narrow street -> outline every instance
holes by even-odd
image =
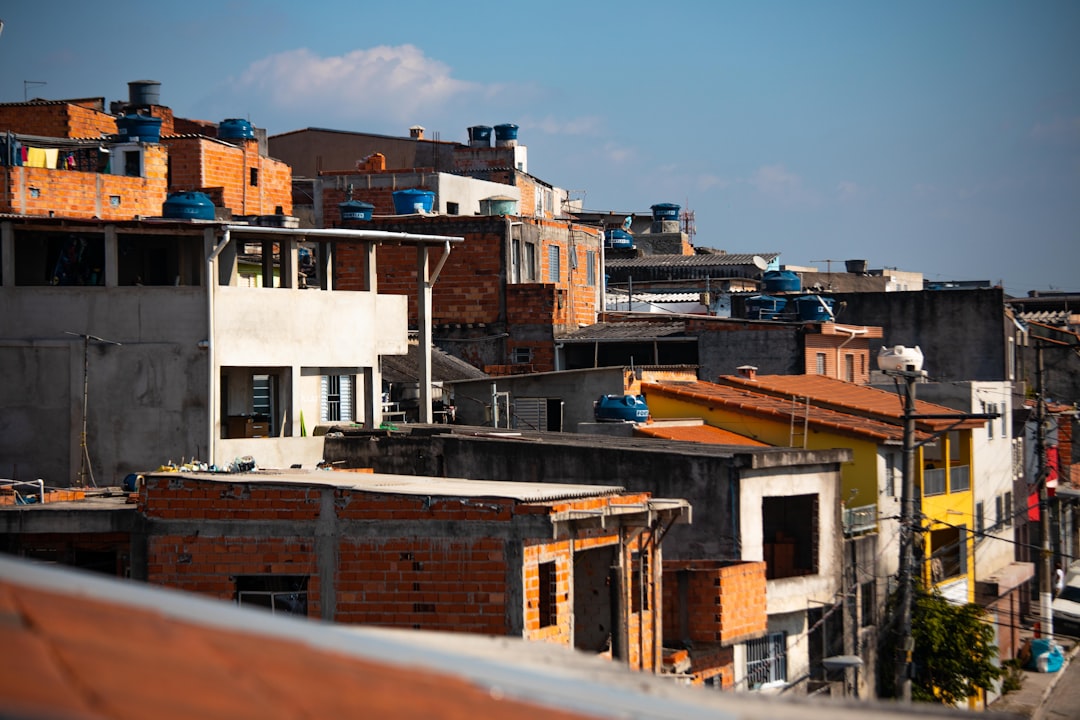
[[[1055,684],[1045,703],[1034,715],[1035,720],[1080,720],[1080,662],[1074,657],[1063,670],[1064,675]]]

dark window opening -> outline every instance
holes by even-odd
[[[821,681],[834,681],[843,680],[843,670],[828,671],[823,664],[824,658],[844,654],[844,616],[840,605],[822,607],[814,607],[807,610],[807,624],[809,629],[808,646],[811,678]]]
[[[966,526],[959,526],[930,531],[930,549],[931,575],[933,583],[938,583],[950,578],[966,575],[967,569]]]
[[[631,579],[633,586],[631,590],[632,602],[632,613],[638,613],[649,610],[649,559],[647,553],[633,552],[631,559],[631,566],[632,570]]]
[[[202,285],[202,237],[139,235],[122,234],[118,237],[117,284],[121,286],[189,286],[196,287]]]
[[[538,564],[539,581],[538,598],[539,624],[541,628],[557,625],[557,596],[556,563],[552,561]]]
[[[307,594],[309,576],[289,575],[252,575],[252,576],[236,576],[236,592],[235,599],[238,605],[263,607],[274,613],[301,615],[308,615]]]
[[[254,186],[258,186],[259,176],[259,172],[258,168],[250,168],[250,185],[254,187]]]
[[[131,177],[140,177],[142,173],[141,170],[141,151],[124,151],[124,175]]]
[[[876,582],[872,580],[860,585],[861,611],[861,623],[862,627],[867,627],[876,625],[877,621],[877,615]]]
[[[448,215],[460,215],[460,208],[458,203],[454,202],[447,202],[446,206]]]
[[[768,580],[818,573],[818,533],[819,511],[817,495],[802,495],[798,496],[765,498],[763,504],[763,546]]]
[[[55,285],[60,286],[101,286],[105,284],[104,271],[105,263],[104,238],[103,234],[75,233],[37,233],[15,232],[15,284],[21,286]]]

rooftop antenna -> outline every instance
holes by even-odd
[[[31,87],[45,86],[48,82],[40,81],[33,81],[23,80],[24,90],[24,102],[28,100],[28,89]],[[0,22],[0,26],[3,24]],[[2,31],[2,26],[0,29]]]
[[[86,477],[88,473],[92,487],[97,487],[93,474],[88,450],[87,435],[88,400],[88,349],[90,341],[120,346],[121,343],[105,339],[92,335],[65,331],[65,334],[81,337],[84,345],[83,362],[83,405],[82,409],[81,450],[80,468],[78,482],[78,487],[86,487]]]

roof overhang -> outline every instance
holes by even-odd
[[[663,525],[688,524],[692,523],[692,509],[689,501],[682,499],[651,499],[644,503],[622,504],[609,504],[597,509],[575,509],[557,512],[550,517],[557,537],[560,530],[573,531],[593,529],[646,528],[655,527],[658,523]]]

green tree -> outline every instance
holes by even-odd
[[[951,707],[976,695],[979,690],[987,690],[1004,673],[996,663],[998,648],[993,643],[994,631],[983,608],[973,603],[957,605],[946,600],[937,590],[917,592],[912,614],[912,635],[914,642],[912,688],[912,699],[916,701],[940,703]],[[886,633],[881,655],[882,665],[880,675],[882,695],[893,696],[893,663],[898,636],[895,631]]]

